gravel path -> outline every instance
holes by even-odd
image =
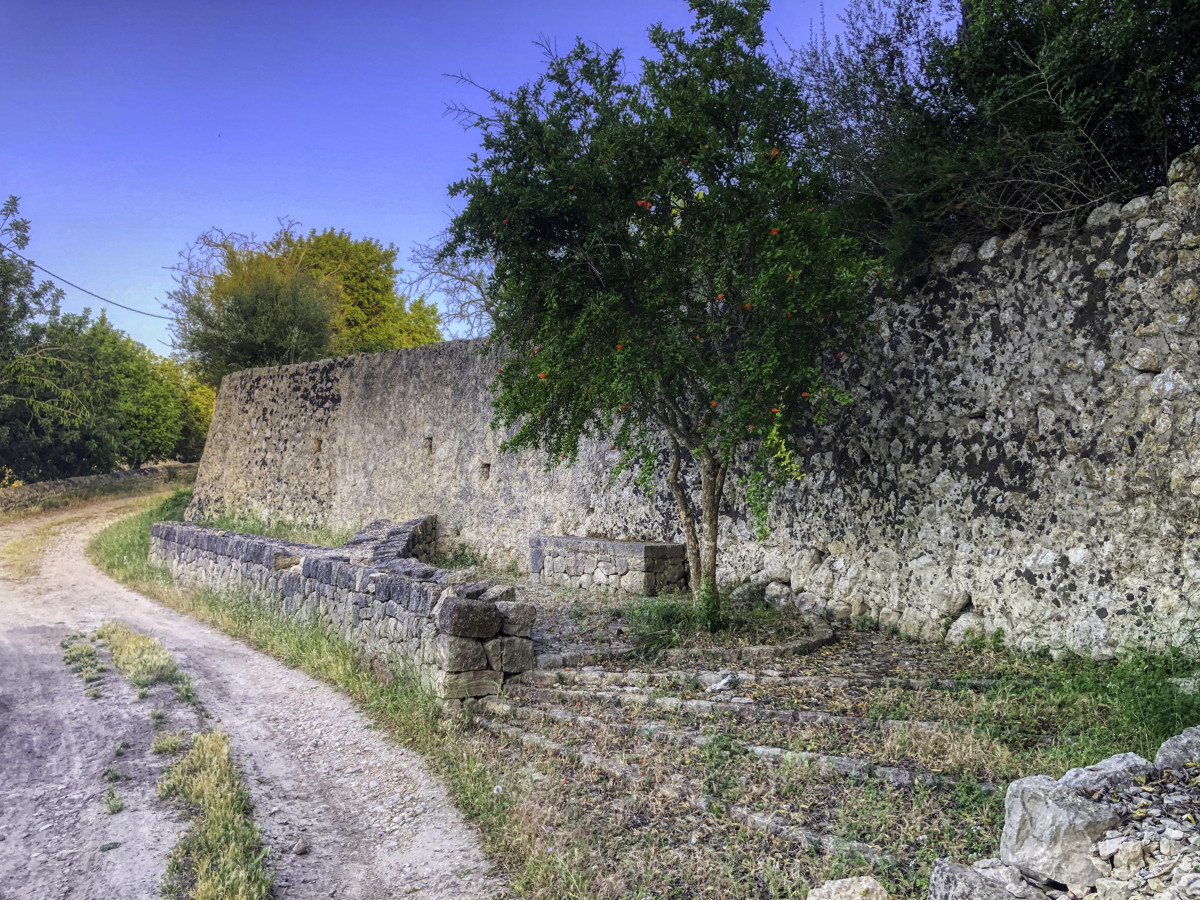
[[[161,640],[192,678],[215,723],[230,732],[276,872],[277,898],[489,898],[504,894],[473,832],[449,803],[444,787],[424,769],[420,757],[385,740],[342,694],[193,620],[154,604],[99,573],[83,556],[88,538],[107,523],[148,501],[141,499],[106,502],[58,514],[67,521],[51,543],[37,575],[17,583],[0,571],[0,889],[0,898],[157,898],[166,858],[183,824],[174,808],[153,796],[153,778],[134,778],[124,788],[127,810],[108,816],[100,800],[106,786],[102,777],[117,742],[136,735],[146,742],[148,707],[111,678],[101,700],[87,700],[81,682],[62,663],[59,642],[73,631],[92,630],[106,620],[118,619]],[[52,513],[0,527],[0,546],[56,519]],[[300,856],[291,851],[301,837],[310,849]]]

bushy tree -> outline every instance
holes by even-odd
[[[495,327],[487,344],[497,363],[494,406],[498,423],[512,429],[505,448],[541,448],[553,463],[573,460],[585,437],[612,444],[646,475],[663,471],[678,508],[695,590],[714,597],[718,526],[727,475],[736,457],[748,460],[751,501],[768,493],[772,476],[800,475],[792,450],[793,430],[845,395],[829,375],[829,364],[852,343],[868,311],[870,260],[831,228],[821,181],[803,150],[804,107],[796,87],[766,59],[761,21],[766,0],[692,0],[697,19],[690,33],[654,26],[649,34],[659,57],[643,63],[639,80],[627,80],[620,53],[605,53],[579,42],[565,57],[548,52],[548,72],[509,95],[490,91],[493,110],[474,119],[483,141],[469,176],[450,188],[467,202],[450,227],[451,251],[495,262],[489,289]]]
[[[216,392],[212,386],[204,383],[194,376],[189,365],[170,358],[159,358],[156,364],[162,376],[172,384],[181,398],[179,436],[170,457],[181,462],[196,462],[201,459],[215,406]]]
[[[25,412],[54,422],[79,416],[77,399],[65,389],[64,378],[71,365],[62,347],[48,338],[48,325],[57,320],[62,292],[50,281],[37,282],[32,265],[18,254],[28,247],[30,223],[19,216],[19,197],[10,196],[0,209],[0,414],[17,403],[19,397],[27,398]]]
[[[843,34],[831,42],[820,35],[790,58],[790,71],[802,83],[812,111],[812,144],[837,185],[842,225],[905,267],[919,266],[930,249],[1085,214],[1097,204],[1162,185],[1169,159],[1200,142],[1200,55],[1195,52],[1195,35],[1200,32],[1200,5],[1191,0],[978,0],[854,0],[843,14]]]
[[[47,324],[46,339],[54,343],[71,363],[54,383],[25,383],[1,417],[4,426],[0,449],[5,465],[25,481],[111,472],[122,465],[134,468],[173,456],[181,432],[184,395],[163,370],[168,363],[111,325],[103,315],[93,321],[86,312],[80,315],[62,315]],[[66,418],[37,415],[36,410],[60,391],[68,392],[79,404],[80,414]]]
[[[397,249],[369,238],[355,239],[347,232],[330,230],[298,237],[294,221],[280,220],[280,230],[267,242],[249,235],[212,229],[183,251],[176,269],[178,286],[170,295],[176,320],[173,329],[176,343],[200,378],[214,387],[225,374],[245,368],[309,361],[329,356],[414,346],[441,339],[437,308],[420,298],[410,304],[395,289]]]
[[[288,364],[318,359],[332,354],[332,319],[337,303],[336,286],[303,268],[298,252],[285,250],[277,255],[230,245],[222,255],[220,268],[204,279],[195,278],[192,286],[182,286],[171,294],[176,319],[173,329],[176,346],[189,357],[198,375],[209,384],[217,384],[224,375],[247,368]]]
[[[295,244],[305,268],[318,277],[332,281],[338,290],[338,301],[333,322],[333,349],[338,354],[370,353],[388,349],[407,348],[441,340],[437,308],[420,297],[410,303],[395,290],[398,271],[395,267],[397,248],[369,238],[353,239],[348,232],[329,229],[319,233],[315,230]]]

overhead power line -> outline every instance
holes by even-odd
[[[56,280],[103,302],[140,315],[169,321],[173,321],[173,317],[144,311],[106,298],[82,287],[58,275],[8,247],[0,247],[0,249],[21,259],[31,266],[43,272]]]

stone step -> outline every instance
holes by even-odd
[[[644,785],[674,800],[686,802],[698,810],[707,811],[711,804],[705,796],[689,783],[664,787],[650,784],[637,768],[602,755],[567,746],[516,726],[499,722],[486,716],[475,716],[475,722],[480,728],[548,754],[574,760],[583,765],[635,784]],[[826,856],[856,855],[871,863],[889,863],[893,861],[880,848],[778,821],[776,816],[754,811],[740,805],[730,805],[723,809],[730,819],[749,829],[768,832],[798,845]]]
[[[579,685],[644,687],[650,685],[667,685],[694,680],[705,689],[732,675],[737,675],[738,686],[813,686],[837,689],[856,687],[878,687],[917,690],[953,690],[963,688],[974,691],[986,689],[998,683],[997,679],[915,679],[891,676],[850,675],[785,676],[773,671],[751,673],[732,668],[691,670],[675,669],[652,672],[634,669],[624,670],[592,665],[574,668],[531,669],[509,680],[535,686]]]
[[[835,636],[832,627],[820,620],[813,620],[813,634],[796,641],[774,645],[753,646],[728,648],[717,647],[701,648],[670,648],[653,654],[654,660],[661,663],[700,663],[710,665],[759,664],[797,655],[806,655],[832,642]],[[538,669],[574,668],[594,665],[607,661],[616,661],[645,658],[646,654],[638,649],[605,650],[596,648],[584,651],[559,652],[539,646],[535,643]]]
[[[633,688],[622,690],[592,690],[588,691],[520,685],[506,686],[508,696],[539,702],[571,704],[596,703],[601,705],[651,708],[668,712],[676,712],[697,716],[708,716],[718,713],[728,713],[740,719],[769,720],[786,723],[820,724],[875,729],[885,731],[899,729],[941,732],[954,729],[937,722],[914,720],[891,720],[839,715],[817,711],[763,707],[748,699],[735,698],[729,701],[700,700],[658,696]]]
[[[903,766],[889,766],[878,764],[868,758],[792,750],[745,741],[739,743],[750,754],[770,764],[790,764],[805,763],[815,765],[824,778],[836,775],[860,778],[876,778],[896,787],[952,785],[960,783],[969,783],[988,793],[998,790],[994,784],[973,779],[953,779],[929,772],[918,772]],[[517,704],[495,698],[487,698],[476,702],[475,709],[497,717],[506,717],[539,723],[568,724],[582,731],[593,731],[618,735],[639,737],[680,746],[704,746],[711,739],[697,731],[675,729],[659,723],[649,722],[642,723],[616,722],[592,716],[578,714],[562,708],[545,709]]]

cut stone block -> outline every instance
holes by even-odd
[[[444,596],[437,604],[433,611],[434,622],[440,632],[457,636],[484,639],[492,638],[499,633],[501,625],[501,615],[495,604],[454,596]]]

